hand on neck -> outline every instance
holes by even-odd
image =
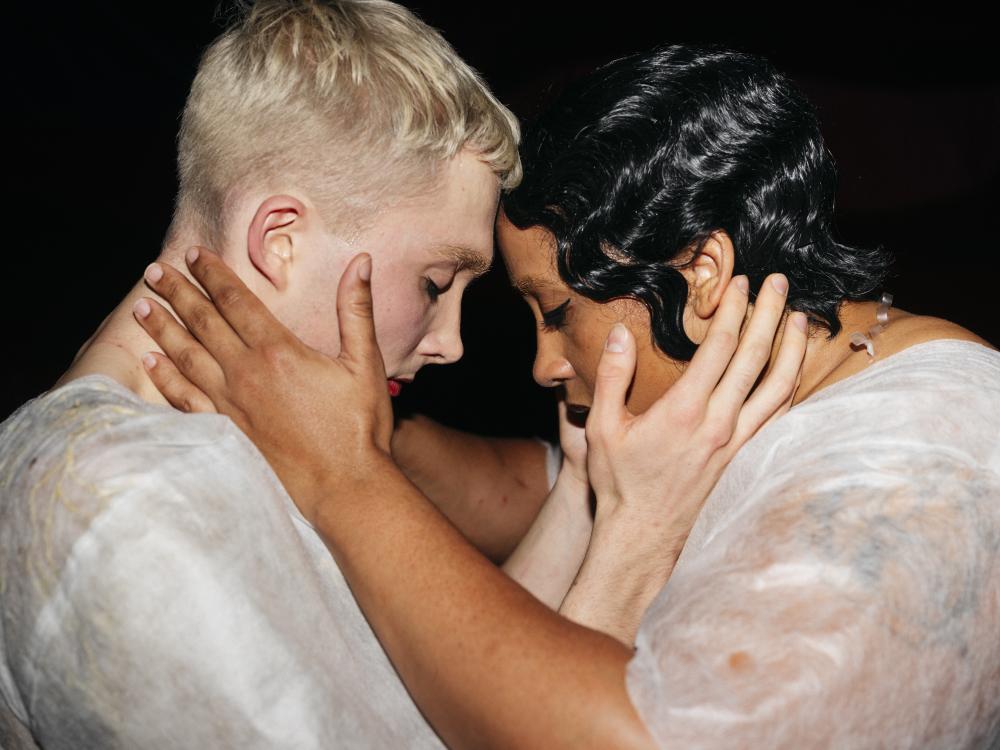
[[[166,401],[146,374],[141,359],[146,352],[162,352],[160,348],[135,320],[134,306],[142,298],[153,299],[170,311],[170,305],[157,295],[140,279],[79,351],[68,370],[57,380],[56,387],[85,375],[102,374],[112,378],[150,403],[168,405]],[[170,264],[191,278],[184,261],[184,251],[194,243],[183,239],[165,244],[156,261]]]

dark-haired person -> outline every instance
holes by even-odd
[[[362,280],[342,281],[346,353],[333,362],[315,356],[267,317],[215,259],[201,252],[191,270],[221,305],[221,316],[175,272],[155,287],[185,319],[202,320],[199,336],[218,364],[160,310],[145,323],[167,352],[199,351],[183,372],[256,442],[324,538],[414,698],[447,742],[461,747],[997,747],[1000,739],[1000,353],[973,333],[950,322],[893,309],[880,297],[888,256],[838,243],[831,234],[835,173],[812,107],[790,81],[759,57],[716,48],[677,45],[615,61],[570,87],[530,130],[520,148],[526,177],[503,198],[497,238],[510,274],[540,322],[534,374],[539,383],[565,386],[569,403],[592,409],[587,422],[587,469],[597,500],[591,544],[561,611],[572,619],[614,634],[623,644],[556,617],[472,551],[400,474],[386,454],[386,413]],[[724,291],[743,273],[760,299],[778,271],[787,280],[788,328],[808,316],[810,337],[793,406],[738,451],[694,518],[679,558],[675,507],[700,507],[702,462],[682,453],[698,416],[689,378],[713,339],[709,324],[730,313]],[[195,388],[164,359],[152,376],[174,400]],[[318,414],[302,408],[294,393],[311,386],[338,408]],[[655,593],[635,638],[634,618]]]

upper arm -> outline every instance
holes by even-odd
[[[531,439],[494,438],[474,435],[450,428],[422,416],[400,421],[393,437],[392,450],[394,458],[407,476],[463,534],[482,553],[496,562],[506,559],[523,537],[541,508],[552,483],[550,475],[553,452],[544,442]]]
[[[241,591],[224,558],[214,554],[202,535],[188,535],[154,515],[141,519],[125,513],[102,519],[103,526],[80,540],[69,559],[59,586],[42,611],[27,656],[31,666],[31,714],[33,730],[45,747],[202,747],[225,746],[265,747],[260,718],[251,714],[255,700],[245,692],[248,685],[265,685],[268,674],[280,670],[252,590]]]
[[[630,696],[661,746],[720,747],[850,746],[875,742],[893,746],[926,746],[935,737],[949,747],[971,747],[1000,715],[1000,696],[988,687],[1000,670],[1000,644],[994,635],[1000,618],[1000,570],[994,553],[1000,534],[999,483],[995,474],[926,456],[924,466],[905,472],[816,478],[816,482],[776,488],[767,499],[750,500],[751,510],[733,520],[673,577],[645,616],[628,676]]]

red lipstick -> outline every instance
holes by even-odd
[[[402,389],[402,384],[398,381],[389,379],[387,382],[388,386],[388,390],[391,397],[396,397],[401,393]]]

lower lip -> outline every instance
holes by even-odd
[[[388,390],[391,397],[399,396],[402,390],[402,383],[398,381],[394,380],[387,380]]]

